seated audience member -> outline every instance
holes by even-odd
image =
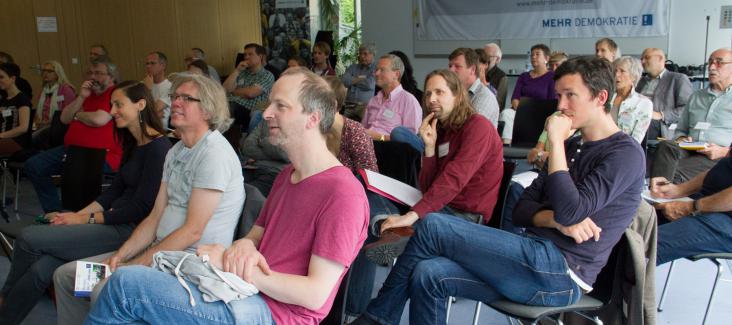
[[[267,100],[270,91],[274,82],[274,75],[263,67],[266,53],[266,49],[259,44],[249,43],[244,47],[244,60],[238,63],[237,67],[227,78],[223,84],[224,89],[229,93],[228,99],[230,103],[232,115],[236,123],[245,127],[249,125],[251,111],[257,108],[257,105]]]
[[[496,88],[496,95],[499,107],[502,111],[505,107],[507,94],[507,77],[505,72],[498,67],[498,65],[502,58],[502,52],[499,46],[495,43],[488,43],[483,48],[487,56],[488,64],[486,74],[486,79],[491,87]]]
[[[728,157],[723,158],[708,171],[700,173],[689,181],[677,185],[669,182],[664,177],[652,178],[651,183],[652,195],[661,198],[672,199],[690,196],[697,199],[693,201],[676,201],[655,205],[670,222],[659,225],[658,232],[657,265],[681,258],[707,253],[715,253],[732,252],[732,158]]]
[[[642,143],[645,138],[650,123],[653,110],[653,104],[650,99],[638,93],[634,90],[635,86],[642,74],[642,68],[639,60],[630,56],[622,56],[613,63],[615,71],[616,92],[613,95],[611,112],[611,116],[621,130],[625,133],[629,135],[639,143]]]
[[[365,109],[362,124],[372,139],[382,141],[389,141],[391,131],[398,126],[403,126],[416,135],[422,115],[422,110],[417,99],[411,94],[405,91],[401,85],[400,81],[404,71],[404,65],[399,57],[392,54],[381,56],[378,62],[374,74],[376,83],[381,89],[377,95],[371,98]]]
[[[347,103],[365,105],[375,95],[375,80],[374,73],[376,65],[374,61],[375,49],[375,44],[361,44],[358,50],[358,62],[351,65],[347,68],[341,77],[341,80],[348,90],[345,102]]]
[[[503,130],[502,139],[505,144],[511,144],[515,114],[517,108],[522,97],[528,97],[536,99],[554,99],[557,97],[554,87],[553,71],[548,70],[547,66],[550,50],[545,44],[537,44],[531,47],[531,64],[533,68],[531,71],[522,73],[517,80],[511,100],[511,110],[502,110],[500,120],[505,122],[505,126]]]
[[[497,90],[493,86],[489,84],[489,82],[486,78],[488,68],[489,60],[487,54],[483,48],[475,48],[474,50],[478,57],[478,72],[479,78],[482,84],[487,88],[496,96]]]
[[[652,99],[653,105],[653,114],[651,124],[648,133],[648,139],[655,140],[659,137],[670,139],[673,135],[669,128],[672,124],[677,123],[685,108],[693,91],[691,82],[685,74],[669,71],[665,69],[666,58],[663,50],[656,48],[648,48],[643,51],[641,61],[646,75],[641,78],[636,87],[636,91]]]
[[[602,38],[595,42],[595,51],[596,57],[605,59],[612,63],[621,56],[620,50],[616,42],[609,38]]]
[[[288,59],[287,64],[288,68],[293,67],[303,67],[307,68],[308,66],[306,60],[299,56],[293,56]]]
[[[20,76],[21,72],[19,66],[19,71],[15,83],[20,92],[24,94],[27,99],[33,99],[33,95],[32,88],[29,82],[25,79]],[[8,53],[4,52],[0,52],[0,64],[6,63],[10,63],[15,64],[13,57]],[[0,98],[8,98],[7,94],[5,90],[0,89]]]
[[[363,189],[350,172],[327,150],[325,136],[331,126],[336,103],[333,93],[323,80],[306,69],[287,69],[273,87],[271,103],[263,115],[271,126],[269,141],[282,147],[294,162],[279,175],[255,225],[245,238],[235,241],[226,251],[222,245],[206,245],[198,249],[198,255],[207,254],[215,266],[235,274],[256,287],[260,293],[241,300],[204,302],[197,286],[189,282],[190,293],[186,291],[174,276],[143,267],[124,267],[115,272],[103,290],[87,321],[91,324],[134,322],[209,323],[213,318],[225,323],[250,324],[318,324],[330,310],[339,285],[365,238],[368,225],[368,206]],[[189,294],[197,303],[194,308],[190,303]],[[138,303],[128,305],[129,298]]]
[[[211,78],[207,68],[207,64],[202,60],[195,60],[193,61],[187,65],[187,72],[202,75]]]
[[[708,64],[709,76],[709,87],[695,91],[691,96],[685,110],[681,114],[674,136],[675,141],[661,141],[656,150],[651,170],[650,177],[663,177],[675,183],[680,183],[691,179],[699,173],[709,169],[720,159],[728,154],[732,140],[732,93],[730,89],[732,83],[732,51],[728,48],[722,48],[713,52],[710,56]],[[692,151],[681,149],[676,142],[699,141],[707,143],[703,149]],[[702,124],[709,124],[704,128]]]
[[[31,110],[32,104],[30,99],[25,96],[18,88],[16,84],[20,69],[15,63],[2,63],[0,66],[0,89],[6,92],[6,97],[0,98],[0,110],[2,114],[0,121],[0,155],[5,157],[10,156],[19,152],[25,148],[31,148],[32,125],[31,120],[33,115]]]
[[[336,110],[332,127],[326,137],[326,143],[330,152],[337,157],[341,164],[355,172],[361,169],[366,169],[378,172],[378,168],[372,140],[366,132],[361,124],[353,120],[345,118]],[[339,79],[334,76],[326,76],[324,78],[334,92],[336,99],[338,108],[343,106],[346,96],[347,90]]]
[[[91,62],[90,73],[91,79],[84,81],[75,100],[61,111],[60,121],[70,126],[64,138],[64,144],[37,154],[28,159],[25,164],[25,172],[32,183],[41,205],[45,213],[61,211],[62,207],[57,188],[52,181],[52,175],[62,174],[64,157],[69,146],[97,149],[106,151],[104,171],[116,171],[119,167],[122,151],[120,145],[113,136],[114,128],[111,113],[111,98],[117,74],[117,67],[104,56]]]
[[[92,44],[89,48],[88,59],[87,63],[91,66],[93,61],[98,61],[103,60],[112,62],[112,60],[106,47],[102,44]],[[82,76],[84,80],[88,80],[93,78],[92,71],[86,70]],[[119,76],[115,75],[114,80],[115,83],[120,80],[115,79]]]
[[[244,178],[246,183],[255,186],[265,197],[269,195],[272,186],[277,176],[290,162],[288,158],[287,153],[278,146],[268,141],[270,130],[268,121],[261,121],[249,134],[242,144],[241,151],[242,158],[245,163],[244,170]]]
[[[482,85],[479,78],[479,61],[477,53],[473,50],[469,48],[457,48],[449,55],[449,69],[457,74],[463,86],[467,91],[472,105],[477,112],[485,117],[495,126],[497,126],[499,111],[499,107],[495,95]]]
[[[419,101],[423,96],[423,92],[419,88],[416,80],[413,74],[414,70],[411,64],[409,59],[405,53],[401,51],[396,50],[388,53],[395,55],[400,58],[404,66],[404,73],[401,77],[400,81],[403,89],[408,92],[412,94]]]
[[[331,66],[329,60],[331,52],[330,46],[326,42],[317,42],[313,45],[312,56],[312,65],[310,69],[312,71],[320,76],[335,75],[335,70]]]
[[[41,71],[42,83],[42,89],[35,109],[34,122],[36,126],[36,130],[32,136],[32,141],[35,148],[48,149],[62,144],[62,138],[55,138],[64,134],[51,134],[52,130],[51,125],[54,114],[59,113],[67,106],[73,102],[76,97],[75,88],[70,83],[60,63],[56,61],[48,61],[43,63]]]
[[[123,157],[120,169],[111,186],[94,201],[79,211],[54,214],[49,221],[52,225],[36,225],[25,228],[15,242],[10,271],[3,287],[0,306],[0,323],[20,323],[32,309],[50,286],[54,270],[65,263],[81,258],[115,250],[127,240],[134,228],[151,210],[159,188],[165,156],[171,145],[156,115],[151,95],[143,83],[133,81],[120,83],[111,96],[112,106],[111,111],[117,127],[115,131],[123,147]]]
[[[555,51],[550,54],[548,62],[548,69],[551,71],[556,71],[559,65],[568,60],[568,56],[565,52],[559,51]]]
[[[184,60],[187,66],[196,61],[205,61],[206,56],[204,50],[200,48],[194,47],[189,50],[185,56]],[[214,80],[219,83],[222,81],[217,71],[213,66],[206,64],[207,69],[202,69],[202,71],[207,71],[205,75],[210,76]]]
[[[151,90],[154,101],[154,106],[158,115],[161,120],[163,127],[167,129],[170,116],[170,100],[169,96],[171,87],[171,82],[166,78],[167,56],[161,52],[150,52],[145,59],[145,68],[146,74],[143,80],[146,87]]]
[[[352,324],[398,324],[406,302],[410,300],[409,321],[416,324],[443,324],[446,320],[446,303],[449,296],[462,297],[487,303],[502,299],[538,306],[566,306],[577,302],[583,293],[591,290],[597,275],[606,263],[612,250],[634,218],[639,202],[644,173],[644,153],[637,143],[620,131],[609,115],[609,98],[613,92],[612,66],[608,61],[595,58],[570,59],[558,68],[555,77],[561,115],[550,117],[546,127],[554,149],[549,159],[549,165],[525,192],[515,211],[514,222],[527,227],[528,236],[520,236],[497,229],[474,224],[458,218],[437,214],[428,215],[416,228],[413,236],[388,276],[376,299],[372,300],[364,314]],[[581,129],[582,136],[565,141],[565,136],[571,128]]]
[[[484,117],[476,112],[470,104],[466,91],[456,74],[448,70],[435,70],[426,77],[424,103],[429,112],[420,126],[418,141],[423,142],[424,152],[419,178],[420,186],[424,195],[405,215],[399,215],[399,209],[394,203],[375,193],[367,193],[370,202],[372,231],[367,242],[374,242],[380,236],[386,239],[421,220],[429,219],[430,214],[437,212],[451,215],[475,223],[481,218],[489,221],[496,203],[502,174],[502,145],[494,126]],[[360,255],[352,271],[348,311],[356,315],[362,313],[372,292],[375,264],[367,262]],[[385,266],[402,251],[406,239],[394,242],[376,242],[365,253],[371,260]],[[380,229],[377,224],[383,220]]]
[[[156,199],[151,211],[134,230],[127,241],[116,251],[85,258],[84,261],[105,262],[113,271],[124,265],[151,265],[153,255],[159,251],[183,251],[194,252],[200,245],[217,243],[228,247],[231,243],[245,198],[240,162],[235,152],[220,132],[229,126],[230,121],[224,89],[211,79],[198,75],[183,73],[173,77],[171,99],[172,105],[171,124],[179,132],[181,140],[172,147],[166,156]],[[81,324],[86,316],[90,307],[89,301],[74,296],[74,287],[76,262],[69,262],[58,268],[54,274],[55,291],[59,324]],[[99,283],[92,294],[93,301],[104,283]],[[170,290],[170,286],[153,285],[163,290]]]

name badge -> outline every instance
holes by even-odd
[[[64,100],[65,99],[63,95],[58,96],[56,97],[58,102],[63,102]]]
[[[394,117],[394,112],[391,110],[388,109],[384,110],[382,114],[385,118],[390,119]]]
[[[707,122],[697,122],[696,127],[695,125],[694,129],[699,130],[708,130],[711,125],[711,123]]]
[[[12,111],[9,109],[7,109],[2,111],[2,117],[8,117],[12,116]]]
[[[449,152],[449,142],[445,142],[447,143],[440,144],[438,147],[438,158],[441,158],[446,156]]]

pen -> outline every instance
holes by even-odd
[[[656,185],[659,186],[669,185],[672,183],[665,181],[660,181],[662,182],[657,182]]]

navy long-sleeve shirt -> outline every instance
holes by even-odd
[[[104,224],[113,224],[138,223],[147,217],[153,206],[161,183],[163,167],[166,155],[171,146],[168,137],[159,137],[144,145],[136,147],[127,162],[122,165],[111,186],[102,193],[96,200],[104,209]]]
[[[631,223],[640,202],[645,172],[645,155],[638,143],[622,132],[617,132],[609,137],[596,141],[582,143],[580,136],[565,141],[566,155],[569,171],[560,171],[548,175],[546,170],[542,171],[537,179],[525,190],[514,211],[514,224],[526,227],[529,234],[549,239],[562,251],[569,266],[585,283],[593,284],[597,275],[605,264],[613,247],[620,239],[624,231]],[[533,227],[533,215],[542,210],[553,210],[555,222],[567,226],[574,225],[589,217],[602,230],[599,241],[590,240],[578,244],[571,238],[552,228]]]

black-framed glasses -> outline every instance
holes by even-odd
[[[171,103],[176,101],[176,100],[180,99],[187,103],[196,102],[201,102],[201,100],[192,96],[184,94],[169,94],[169,97],[171,101]]]

